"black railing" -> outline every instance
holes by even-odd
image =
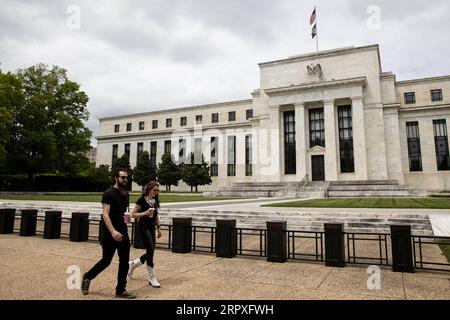
[[[311,261],[324,262],[324,232],[302,231],[287,231],[288,237],[287,249],[288,251],[288,259],[297,260],[307,261]],[[299,240],[304,240],[302,243],[298,244]],[[313,239],[314,245],[311,243]]]
[[[346,262],[355,264],[380,265],[384,265],[388,266],[392,265],[389,259],[388,243],[387,238],[391,235],[383,233],[351,233],[345,232],[346,244]],[[361,251],[357,248],[363,248],[366,254],[362,255]],[[369,245],[369,243],[377,243],[373,246]],[[378,254],[374,253],[378,252]]]
[[[343,232],[345,239],[345,263],[350,264],[392,266],[394,264],[391,233],[367,233]],[[443,237],[411,235],[413,269],[422,270],[445,271],[450,273],[450,263],[442,252],[450,249],[450,237]],[[291,260],[296,260],[314,262],[325,262],[325,232],[319,231],[286,230],[287,258]],[[252,228],[235,228],[237,240],[237,256],[267,257],[267,230]],[[215,243],[216,227],[206,226],[189,226],[192,237],[192,252],[216,253]],[[172,249],[173,229],[172,224],[162,224],[161,229],[163,236],[157,240],[157,248],[166,249]],[[89,227],[88,241],[98,243],[100,235],[100,219],[88,219]],[[71,238],[69,233],[71,218],[61,217],[61,238]],[[44,235],[44,216],[37,216],[36,235]],[[131,244],[135,243],[135,222],[128,223]],[[20,233],[21,215],[16,213],[13,233]]]
[[[417,269],[427,270],[442,271],[450,271],[450,262],[447,261],[445,255],[443,255],[441,251],[444,251],[446,247],[448,251],[450,247],[450,237],[421,236],[416,236],[412,235],[413,258],[414,268]],[[431,248],[424,254],[424,246],[430,246]],[[434,258],[437,260],[441,262],[429,261]]]

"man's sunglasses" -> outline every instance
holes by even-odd
[[[124,179],[122,180],[128,179],[128,176],[119,176],[119,178]]]

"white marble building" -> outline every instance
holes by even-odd
[[[213,184],[199,190],[212,190],[231,185],[235,182],[298,182],[307,174],[313,180],[337,181],[344,180],[396,180],[417,189],[438,191],[450,189],[450,165],[447,126],[450,122],[450,76],[411,80],[397,82],[394,73],[381,71],[379,45],[351,47],[295,56],[280,60],[260,63],[260,88],[253,91],[251,99],[106,118],[100,119],[96,164],[112,164],[113,158],[129,152],[131,165],[135,166],[138,152],[148,151],[155,162],[159,162],[165,150],[173,154],[175,161],[183,161],[189,152],[201,149],[208,163],[213,164]],[[185,185],[181,183],[178,189],[185,189]]]

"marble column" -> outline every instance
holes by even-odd
[[[353,140],[354,156],[355,172],[357,180],[367,180],[368,178],[367,156],[365,132],[363,98],[361,97],[352,97],[352,118]]]
[[[324,101],[324,114],[325,136],[325,147],[326,151],[325,156],[325,181],[337,181],[337,155],[338,145],[336,122],[336,114],[335,109],[334,100]]]
[[[306,111],[304,103],[295,103],[295,124],[296,154],[296,165],[297,181],[301,181],[307,173],[307,143],[306,136],[307,138],[306,116]]]
[[[270,108],[270,131],[268,132],[267,141],[270,145],[270,168],[266,168],[269,170],[264,170],[266,174],[270,175],[272,181],[281,181],[281,172],[282,168],[281,163],[281,159],[283,159],[283,155],[281,153],[281,144],[282,142],[281,137],[280,114],[280,110],[279,105],[271,105]],[[262,147],[267,147],[267,145],[263,145]]]

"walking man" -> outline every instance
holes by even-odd
[[[130,242],[128,234],[127,225],[124,219],[124,215],[129,205],[129,195],[126,189],[128,182],[128,172],[122,169],[117,169],[114,175],[115,182],[114,186],[105,191],[102,198],[102,209],[103,207],[101,226],[104,231],[103,236],[100,240],[102,247],[102,258],[96,265],[83,275],[82,286],[82,293],[86,296],[89,292],[90,281],[94,279],[104,270],[109,266],[117,248],[119,259],[119,265],[116,290],[116,297],[131,299],[136,298],[135,294],[126,291],[127,275],[129,266]]]

